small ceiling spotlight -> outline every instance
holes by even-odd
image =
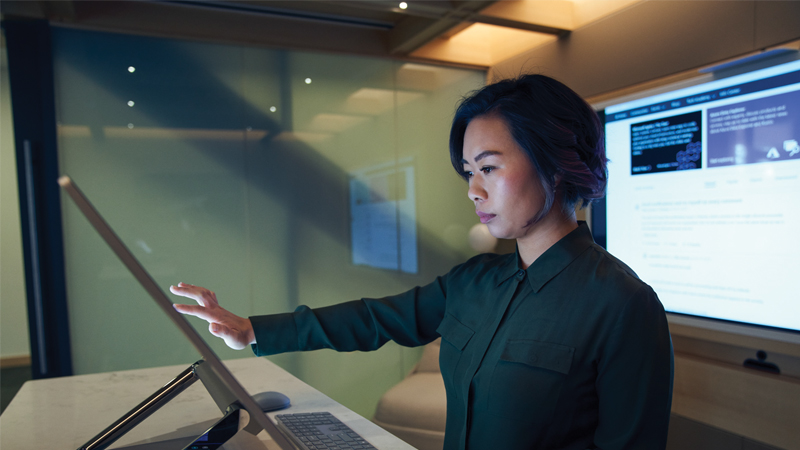
[[[312,81],[311,78],[306,78],[305,81],[306,84],[311,84]]]
[[[136,69],[135,68],[134,66],[129,66],[128,68],[128,72],[133,73],[134,73]]]
[[[134,124],[132,123],[130,123],[126,126],[130,129],[133,129],[134,128]]]
[[[277,110],[278,109],[274,106],[272,106],[269,108],[270,112],[276,112]]]
[[[404,10],[407,9],[408,5],[406,2],[402,2],[399,4],[399,8]]]
[[[135,105],[134,101],[128,101],[127,104],[129,107],[133,107]]]

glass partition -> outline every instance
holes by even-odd
[[[485,84],[485,72],[370,58],[223,45],[58,28],[54,30],[55,83],[61,171],[71,176],[164,289],[181,281],[214,289],[222,305],[243,316],[291,311],[300,304],[318,307],[358,298],[390,295],[430,281],[471,255],[466,233],[476,220],[463,183],[450,166],[447,144],[451,115],[460,96]],[[196,354],[68,200],[63,203],[65,258],[75,372],[79,374],[194,362]],[[308,383],[362,414],[370,417],[379,396],[407,374],[420,353],[390,343],[377,352],[337,354],[329,351],[274,356],[273,360]],[[250,351],[234,352],[206,334],[222,358],[251,357]],[[207,324],[195,319],[193,325],[205,329]]]

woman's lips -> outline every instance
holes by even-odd
[[[479,217],[480,221],[484,224],[488,222],[496,216],[495,214],[490,214],[484,213],[480,211],[476,211],[476,213]]]

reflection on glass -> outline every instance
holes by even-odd
[[[350,174],[350,198],[352,249],[352,260],[354,264],[401,271],[409,273],[417,273],[416,211],[415,207],[414,172],[411,157],[396,163],[393,162],[355,171]]]
[[[465,193],[467,189],[450,165],[447,147],[450,120],[458,98],[484,84],[485,72],[367,58],[229,46],[56,28],[53,33],[60,169],[74,179],[162,287],[182,281],[210,287],[227,307],[243,316],[290,311],[302,303],[316,308],[364,296],[390,295],[433,280],[472,253],[467,239],[445,238],[451,229],[468,229],[476,220]],[[66,269],[75,373],[88,373],[192,362],[197,356],[188,345],[164,344],[182,341],[140,287],[86,225],[78,211],[65,201],[63,208]],[[401,348],[389,346],[357,363],[363,375],[335,377],[322,374],[343,373],[358,355],[341,355],[329,360],[321,353],[279,357],[274,360],[308,382],[368,417],[380,393],[403,377]],[[225,359],[245,356],[213,340],[212,347]],[[355,400],[344,399],[355,384],[372,386]],[[135,68],[136,77],[119,77],[120,67]],[[203,334],[207,325],[197,320],[194,324]],[[124,104],[136,98],[135,109]]]

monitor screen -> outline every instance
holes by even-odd
[[[604,111],[609,178],[605,212],[607,249],[627,264],[655,290],[668,312],[780,329],[791,333],[800,331],[800,291],[795,284],[800,262],[800,60],[606,107]]]

